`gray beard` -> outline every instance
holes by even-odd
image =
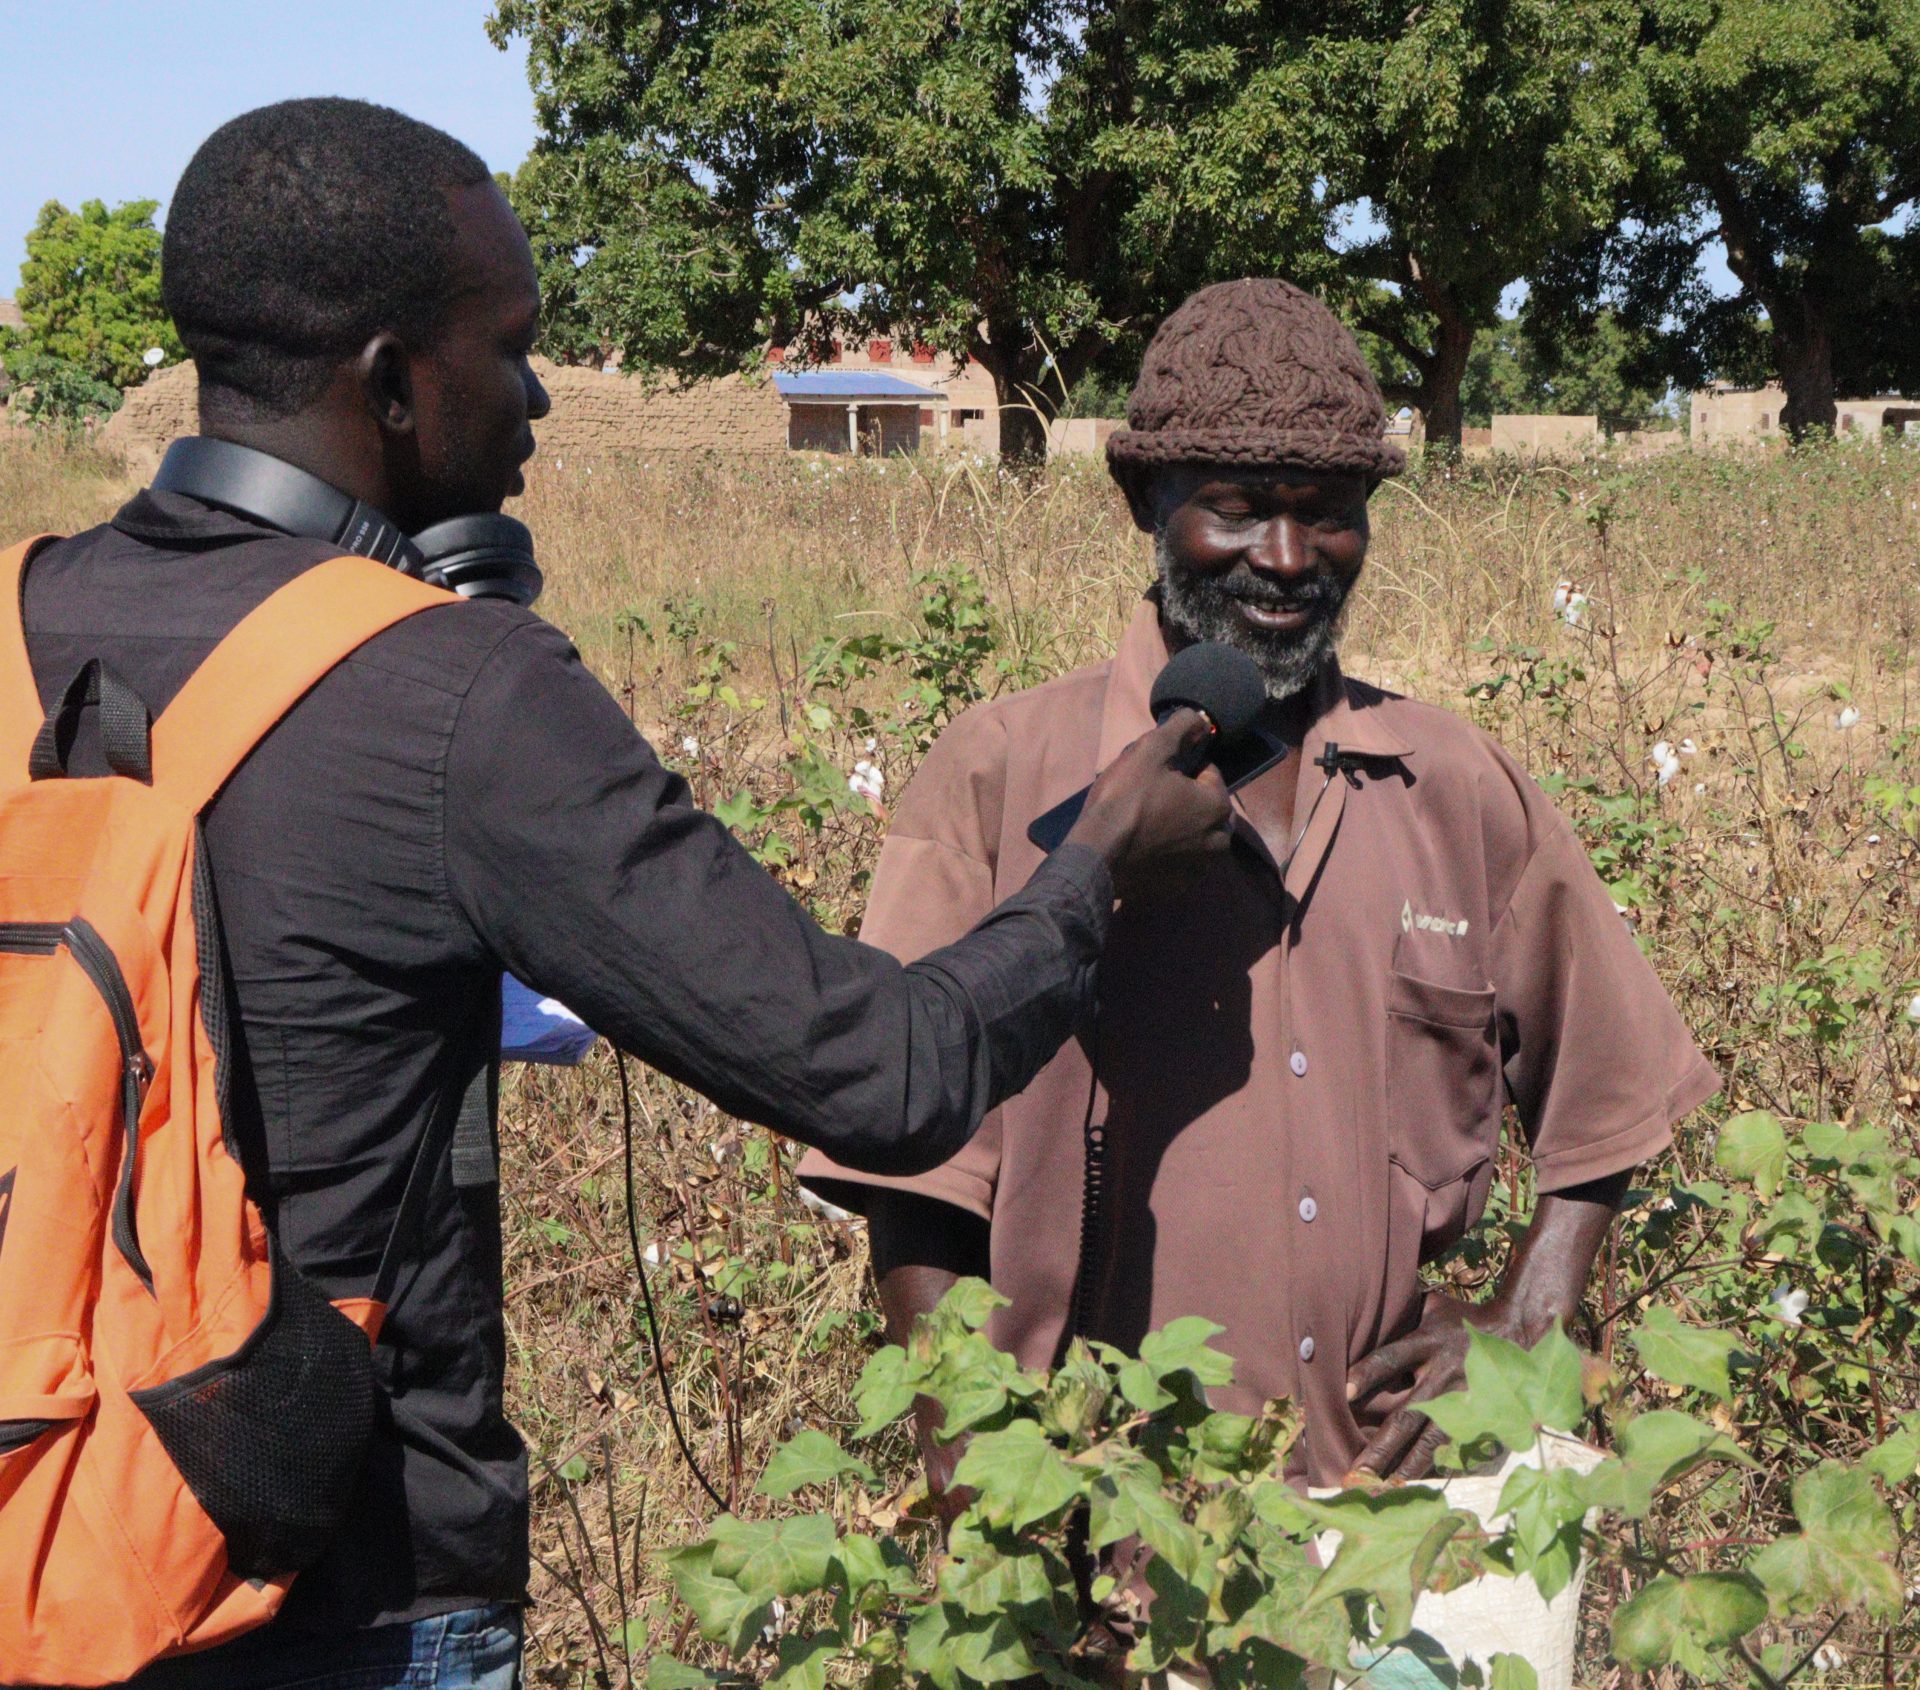
[[[1160,610],[1164,627],[1185,642],[1217,641],[1244,652],[1261,671],[1270,700],[1286,700],[1305,690],[1337,649],[1344,628],[1347,590],[1335,581],[1320,575],[1294,589],[1285,601],[1292,607],[1307,599],[1314,619],[1296,632],[1264,632],[1248,624],[1239,607],[1244,600],[1263,605],[1278,603],[1281,597],[1240,567],[1216,576],[1200,575],[1174,567],[1163,530],[1155,535],[1155,555],[1160,587]]]

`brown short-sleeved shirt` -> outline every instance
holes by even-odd
[[[901,1186],[990,1220],[992,1281],[1013,1302],[996,1315],[992,1336],[1029,1366],[1051,1365],[1064,1339],[1080,1251],[1087,1109],[1108,1130],[1089,1335],[1128,1347],[1173,1317],[1198,1313],[1221,1323],[1238,1371],[1232,1407],[1292,1395],[1308,1410],[1307,1467],[1314,1482],[1336,1483],[1365,1442],[1343,1389],[1346,1367],[1418,1321],[1420,1264],[1453,1243],[1483,1212],[1506,1100],[1514,1102],[1543,1192],[1630,1169],[1671,1143],[1670,1126],[1718,1086],[1566,822],[1498,744],[1459,718],[1329,672],[1304,750],[1258,778],[1296,781],[1293,859],[1237,812],[1235,848],[1181,896],[1119,909],[1101,966],[1098,1019],[947,1164],[913,1180],[860,1176],[809,1153],[801,1178],[853,1208],[873,1186]],[[1025,838],[1029,821],[1084,784],[1151,723],[1148,694],[1168,654],[1150,601],[1131,623],[1114,660],[969,711],[938,740],[904,795],[878,865],[861,937],[909,959],[951,941],[1030,874],[1042,853]],[[1367,756],[1361,773],[1331,778],[1314,761],[1329,743]]]

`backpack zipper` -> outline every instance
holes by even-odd
[[[155,1074],[153,1063],[142,1046],[136,1007],[123,975],[109,946],[89,923],[78,917],[55,931],[105,1001],[113,1020],[122,1056],[122,1114],[126,1145],[112,1212],[112,1233],[117,1248],[150,1294],[153,1290],[153,1273],[139,1246],[134,1211],[134,1177],[141,1108],[147,1086]]]

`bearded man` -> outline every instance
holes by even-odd
[[[961,1274],[984,1274],[1009,1299],[989,1333],[1028,1366],[1049,1366],[1075,1333],[1133,1350],[1146,1332],[1184,1314],[1218,1321],[1238,1382],[1217,1405],[1244,1410],[1279,1395],[1307,1411],[1295,1469],[1315,1483],[1424,1473],[1442,1437],[1416,1405],[1460,1384],[1469,1326],[1529,1345],[1574,1315],[1634,1167],[1668,1147],[1673,1123],[1718,1087],[1567,824],[1506,752],[1461,718],[1343,677],[1335,657],[1344,606],[1364,566],[1371,492],[1404,465],[1357,344],[1321,302],[1280,280],[1241,280],[1203,289],[1166,320],[1150,346],[1108,465],[1156,550],[1158,578],[1109,661],[972,710],[940,737],[903,797],[876,872],[863,938],[908,958],[950,941],[1037,865],[1028,824],[1085,783],[1150,722],[1149,692],[1171,653],[1195,641],[1222,641],[1250,655],[1265,677],[1264,754],[1234,793],[1234,845],[1176,898],[1120,908],[1100,973],[1096,1018],[956,1158],[918,1178],[875,1178],[809,1155],[801,1176],[822,1195],[866,1212],[889,1336],[897,1341]],[[1420,1271],[1482,1216],[1508,1101],[1523,1133],[1540,1199],[1494,1295],[1477,1305],[1423,1287]],[[938,1493],[958,1456],[923,1415],[920,1443]]]

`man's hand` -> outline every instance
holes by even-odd
[[[1094,781],[1081,814],[1067,838],[1098,850],[1112,867],[1121,897],[1173,889],[1230,845],[1230,807],[1222,778],[1211,767],[1194,778],[1175,766],[1182,753],[1205,742],[1214,729],[1201,712],[1183,709],[1127,747]]]
[[[1347,1398],[1359,1406],[1381,1389],[1410,1378],[1414,1386],[1407,1403],[1386,1418],[1354,1462],[1354,1473],[1406,1480],[1425,1477],[1445,1436],[1417,1406],[1463,1386],[1469,1327],[1530,1347],[1544,1337],[1555,1319],[1570,1323],[1579,1306],[1594,1261],[1612,1223],[1631,1176],[1623,1173],[1543,1196],[1495,1295],[1484,1304],[1468,1304],[1438,1291],[1428,1294],[1416,1329],[1370,1353],[1348,1371]]]

